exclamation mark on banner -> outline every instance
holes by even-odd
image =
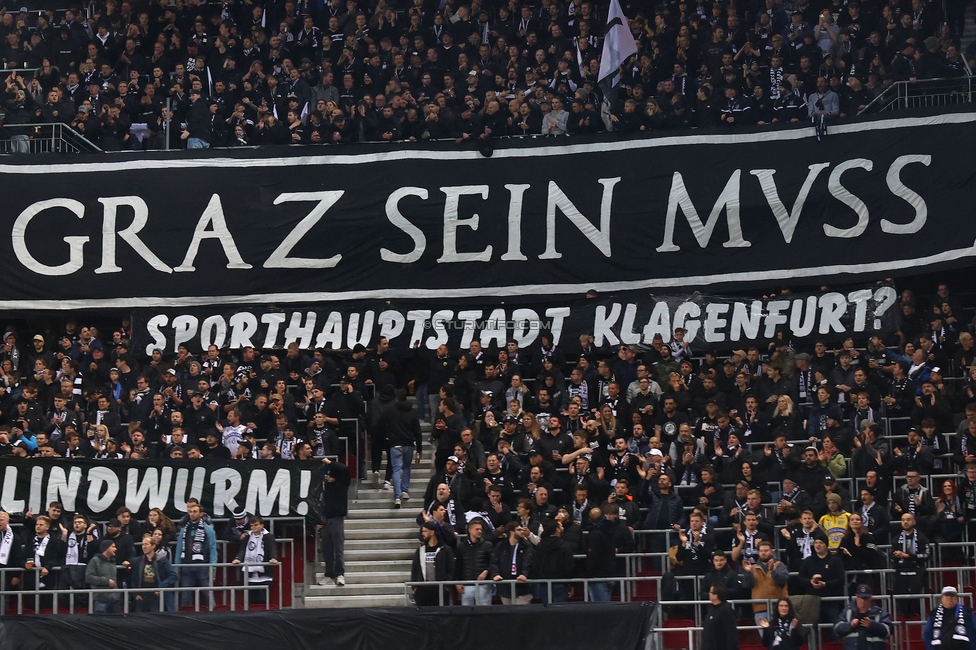
[[[308,505],[306,501],[309,491],[311,476],[311,471],[305,470],[300,470],[300,478],[299,497],[300,501],[296,507],[296,513],[303,516],[308,514]]]

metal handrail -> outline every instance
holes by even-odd
[[[213,582],[215,569],[242,569],[243,583],[239,585],[222,585],[158,587],[120,587],[104,589],[91,588],[45,589],[36,588],[32,590],[17,589],[13,590],[0,589],[0,603],[6,608],[5,599],[17,598],[17,615],[24,614],[24,598],[33,598],[35,613],[43,609],[40,605],[42,598],[53,598],[52,607],[56,613],[58,596],[68,596],[70,613],[75,613],[75,597],[88,596],[88,613],[94,613],[94,604],[98,597],[113,594],[119,594],[123,613],[130,613],[130,596],[144,595],[149,592],[170,593],[192,593],[194,597],[194,611],[201,611],[201,593],[208,597],[215,592],[226,592],[230,594],[230,610],[237,610],[237,592],[242,592],[242,604],[245,611],[249,606],[249,592],[259,588],[265,591],[265,601],[270,596],[271,582],[251,582],[250,572],[243,569],[258,566],[273,569],[278,568],[284,570],[284,563],[280,562],[248,562],[229,562],[186,564],[171,564],[180,580],[180,569],[193,568],[206,568],[209,572],[209,580]],[[15,567],[2,567],[0,571],[0,584],[6,585],[7,574],[25,575],[33,572],[35,585],[40,583],[42,567],[27,568]],[[278,607],[286,607],[282,598],[281,579],[274,580],[278,591]],[[67,567],[54,567],[48,571],[52,579]],[[164,611],[165,599],[159,598],[159,611]]]
[[[915,98],[927,98],[932,99],[934,104],[943,105],[950,103],[973,103],[974,78],[971,74],[966,76],[951,78],[921,79],[914,82],[908,81],[896,81],[886,88],[863,109],[857,113],[858,116],[871,113],[883,112],[900,108],[909,108],[909,100]],[[934,101],[935,98],[959,97],[963,101]]]
[[[584,584],[584,600],[589,600],[589,584],[594,583],[616,583],[620,585],[621,601],[626,603],[629,599],[629,593],[623,588],[625,584],[660,581],[660,576],[616,576],[611,577],[550,579],[502,580],[460,580],[438,581],[409,581],[404,583],[405,604],[411,605],[411,589],[418,587],[447,587],[488,585],[497,586],[508,586],[512,600],[516,598],[517,587],[521,586],[542,584],[547,586],[548,600],[552,601],[552,584]],[[444,606],[444,589],[439,589],[439,604]]]
[[[10,124],[6,125],[7,130],[17,135],[28,135],[28,140],[5,139],[0,142],[10,146],[4,148],[3,153],[45,153],[54,152],[65,153],[102,152],[100,148],[70,126],[61,122],[48,123]],[[37,143],[33,151],[18,151],[15,142]]]

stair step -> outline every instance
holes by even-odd
[[[349,520],[364,520],[362,519],[374,520],[378,524],[386,519],[415,519],[422,508],[419,504],[413,506],[413,501],[400,509],[392,509],[392,498],[390,508],[386,511],[374,508],[368,509],[357,509],[349,510],[347,518],[347,526]]]
[[[333,585],[321,586],[316,584],[309,586],[306,595],[307,597],[322,596],[343,599],[356,596],[379,595],[395,596],[399,595],[402,604],[404,600],[404,582],[364,584],[355,584],[347,573],[346,578],[347,582],[346,586],[338,587]]]
[[[355,509],[369,509],[376,510],[393,509],[393,492],[383,492],[384,498],[374,498],[366,500],[360,500],[354,503]],[[404,508],[409,508],[414,507],[419,511],[422,498],[411,495],[411,499],[407,501],[402,502]]]
[[[360,561],[377,562],[389,560],[407,560],[411,561],[416,549],[414,548],[349,549],[348,544],[345,553],[345,558],[351,561]]]
[[[334,608],[357,607],[400,607],[405,605],[405,600],[402,594],[397,596],[387,595],[361,595],[344,597],[318,596],[306,596],[305,601],[305,608]]]
[[[393,492],[385,490],[375,490],[371,489],[367,491],[361,490],[358,498],[352,501],[355,508],[370,507],[377,503],[386,504],[392,503],[393,497]],[[422,500],[422,492],[416,489],[410,492],[411,499]]]
[[[413,541],[418,540],[419,543],[418,533],[419,527],[412,525],[408,527],[390,528],[381,530],[371,529],[351,530],[347,527],[345,530],[345,538],[347,542],[347,548],[349,548],[348,542],[354,540],[398,540],[402,541],[409,540]]]
[[[345,544],[345,549],[346,553],[357,550],[403,549],[407,546],[404,539],[346,539]]]
[[[375,571],[378,572],[405,572],[409,575],[412,564],[412,557],[409,559],[399,559],[380,561],[346,560],[345,565],[346,573],[354,573]],[[324,562],[318,562],[316,571],[321,574],[324,569]]]
[[[347,564],[345,577],[349,585],[379,584],[384,583],[388,584],[392,583],[396,583],[400,585],[410,580],[410,571],[365,571],[361,572],[355,571],[350,571]],[[318,573],[315,580],[322,577],[323,573]]]

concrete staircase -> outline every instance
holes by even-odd
[[[304,595],[305,608],[402,606],[406,604],[403,583],[409,580],[413,555],[419,546],[419,527],[414,520],[422,507],[422,497],[433,470],[431,447],[427,441],[432,426],[422,422],[424,437],[424,456],[420,464],[412,466],[410,499],[398,510],[393,509],[393,492],[372,487],[372,474],[368,473],[359,484],[358,500],[350,493],[349,514],[345,523],[345,569],[346,587],[317,585],[318,579],[323,577],[324,565],[320,560],[315,563],[313,575],[309,572]]]

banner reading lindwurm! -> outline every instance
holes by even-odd
[[[780,329],[794,342],[819,338],[833,342],[878,331],[890,333],[897,329],[896,291],[889,282],[815,294],[790,294],[765,300],[696,294],[680,296],[655,296],[633,292],[615,297],[561,301],[557,298],[519,306],[479,301],[391,301],[349,305],[342,303],[280,311],[138,310],[132,316],[134,352],[150,355],[154,348],[173,353],[181,344],[198,353],[211,345],[236,349],[247,346],[265,349],[282,348],[296,341],[301,348],[347,349],[386,337],[401,351],[418,345],[430,351],[445,343],[451,350],[466,349],[475,338],[485,346],[503,347],[508,339],[515,339],[523,349],[533,345],[543,331],[551,332],[555,343],[572,347],[581,334],[593,334],[597,347],[622,343],[649,345],[657,334],[669,342],[675,327],[686,329],[686,339],[696,349],[758,345],[772,339]]]
[[[1,485],[0,506],[6,512],[45,512],[51,502],[60,501],[68,512],[79,512],[98,519],[112,518],[119,507],[127,506],[137,519],[144,519],[151,508],[160,508],[171,518],[179,518],[186,512],[185,501],[192,497],[198,499],[207,513],[215,517],[229,517],[232,512],[242,509],[265,517],[314,516],[326,466],[320,462],[278,461],[162,461],[22,459],[8,457],[0,460]]]
[[[856,282],[948,264],[971,264],[976,243],[975,112],[951,112],[933,116],[884,119],[837,126],[819,143],[810,127],[763,131],[750,129],[617,141],[571,138],[499,143],[490,159],[450,143],[312,147],[275,150],[75,157],[68,163],[13,157],[0,166],[0,259],[5,260],[0,309],[67,310],[84,308],[167,309],[219,306],[227,310],[360,301],[437,300],[495,302],[547,296],[583,296],[590,288],[604,295],[627,291],[684,292],[729,282],[773,286],[789,281]]]

